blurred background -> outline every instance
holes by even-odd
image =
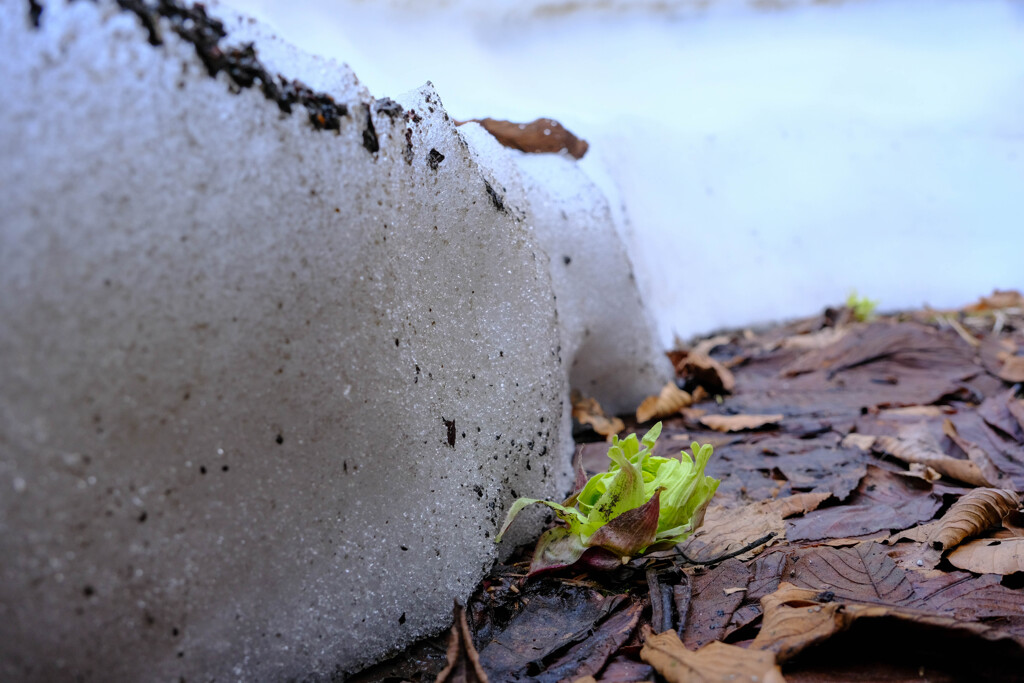
[[[1015,0],[346,0],[223,0],[271,25],[279,36],[307,51],[348,63],[376,97],[395,96],[431,81],[455,119],[490,117],[525,122],[541,117],[555,118],[592,145],[580,164],[627,217],[623,235],[663,342],[717,329],[809,314],[843,301],[852,290],[881,302],[880,309],[961,306],[998,287],[1024,289],[1024,2]]]

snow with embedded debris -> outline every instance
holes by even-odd
[[[601,194],[561,159],[537,170],[538,178],[570,177],[542,198],[491,186],[487,163],[508,163],[511,152],[471,150],[430,87],[404,96],[405,111],[373,99],[348,68],[294,51],[248,20],[214,5],[210,11],[226,20],[226,48],[254,39],[265,65],[347,105],[339,130],[315,130],[300,104],[288,116],[256,88],[235,88],[224,72],[212,79],[194,51],[161,20],[162,45],[151,46],[137,17],[112,3],[47,3],[37,30],[20,2],[0,5],[0,58],[6,91],[0,106],[0,370],[0,678],[6,680],[274,679],[324,677],[357,667],[449,623],[453,599],[465,600],[498,553],[492,539],[510,501],[521,494],[558,498],[570,482],[569,375],[586,384],[590,370],[570,370],[588,326],[602,330],[604,318],[589,320],[576,298],[598,290],[611,310],[635,316],[639,298],[608,212],[593,209]],[[601,392],[654,390],[667,371],[641,315],[630,321],[634,344],[607,352]],[[605,241],[566,246],[592,276],[597,265],[616,289],[557,283],[549,253],[562,213]],[[537,515],[507,541],[509,549],[537,529]],[[557,226],[552,221],[541,201],[560,207]],[[516,183],[536,185],[525,163]]]

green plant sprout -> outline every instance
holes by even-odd
[[[846,301],[846,307],[852,310],[855,319],[860,322],[864,322],[874,317],[874,313],[879,303],[878,301],[858,296],[857,291],[852,289]]]
[[[622,441],[614,436],[608,453],[611,463],[608,470],[586,479],[577,458],[577,491],[562,503],[523,497],[514,502],[497,537],[498,542],[521,511],[528,506],[537,503],[549,506],[564,524],[546,531],[538,540],[529,571],[530,575],[579,563],[601,569],[611,569],[649,551],[669,548],[688,538],[702,523],[706,509],[720,482],[703,473],[713,451],[712,445],[691,443],[692,456],[683,450],[680,459],[651,456],[662,427],[660,422],[652,427],[640,441],[634,433]]]

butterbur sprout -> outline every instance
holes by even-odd
[[[551,507],[564,525],[547,530],[538,540],[530,568],[529,575],[581,563],[594,568],[611,569],[649,551],[668,548],[685,540],[702,524],[705,511],[720,482],[703,473],[713,451],[712,445],[691,443],[692,456],[683,450],[680,459],[651,456],[662,426],[659,421],[639,441],[634,433],[622,441],[614,436],[608,453],[611,463],[607,471],[592,476],[563,503],[521,497],[513,504],[497,537],[498,542],[520,511],[536,502]]]

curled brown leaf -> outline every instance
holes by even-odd
[[[676,365],[676,370],[679,375],[690,380],[713,395],[717,394],[730,393],[735,389],[735,378],[732,372],[721,363],[704,353],[695,349],[682,356]]]
[[[600,405],[595,399],[586,397],[574,390],[571,394],[572,410],[572,416],[582,425],[589,425],[599,434],[609,439],[623,430],[625,426],[622,420],[616,417],[607,417]]]
[[[947,550],[955,547],[967,538],[978,535],[999,524],[1005,516],[1019,508],[1021,504],[1020,498],[1015,492],[1003,489],[989,488],[977,488],[959,498],[940,520],[938,525],[930,538],[930,542],[936,549]]]
[[[658,396],[649,396],[642,401],[636,412],[636,419],[639,424],[654,419],[658,419],[672,415],[693,403],[693,398],[689,393],[678,388],[674,382],[668,382],[661,390]]]
[[[943,424],[943,433],[967,454],[970,461],[976,465],[988,486],[993,486],[1006,479],[1006,474],[998,469],[984,449],[962,437],[953,423],[950,419],[944,419]]]
[[[888,454],[907,463],[925,465],[950,478],[977,486],[992,486],[992,482],[986,478],[978,464],[970,460],[954,458],[942,452],[938,442],[923,429],[910,429],[900,436],[877,436],[872,447],[876,452]]]

